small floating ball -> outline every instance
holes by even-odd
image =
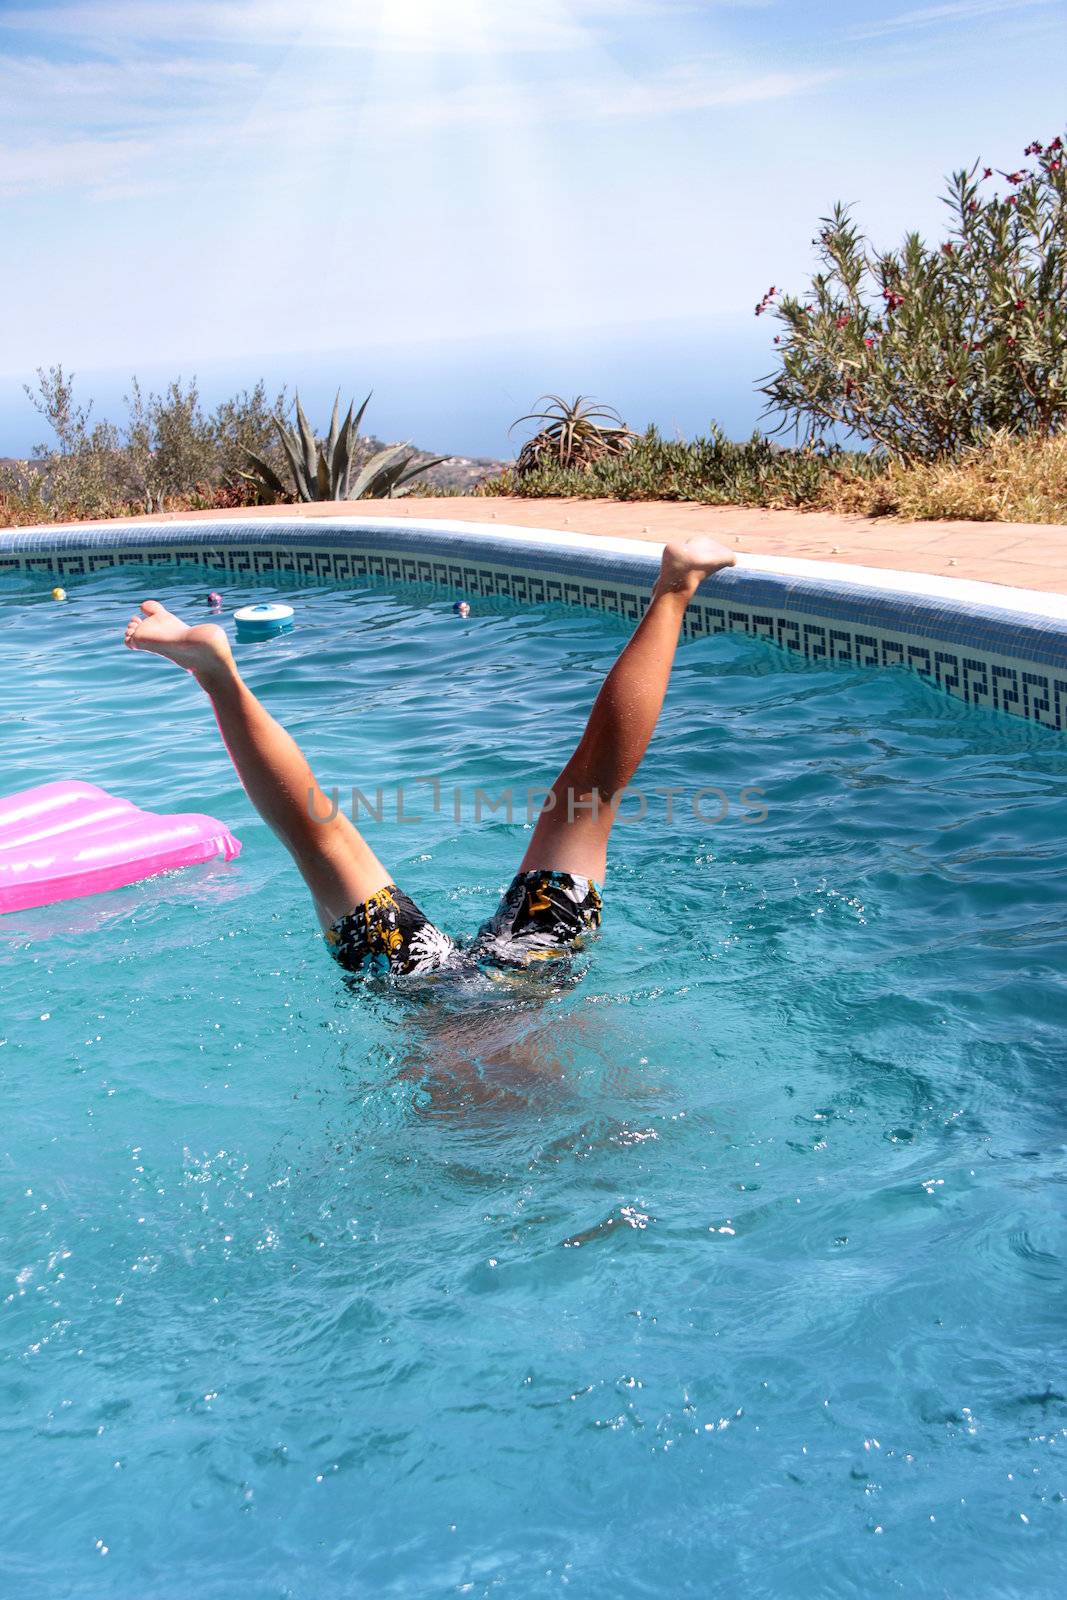
[[[55,586],[51,592],[51,596],[53,600],[59,602],[66,601],[68,597],[65,589],[59,586]]]
[[[211,609],[215,611],[221,610],[222,604],[222,597],[218,592],[212,591],[207,595],[207,602]]]
[[[468,602],[464,601],[456,601],[452,609],[454,613],[459,616],[465,618],[469,616],[471,608]]]

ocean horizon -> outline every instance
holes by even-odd
[[[197,379],[205,409],[263,378],[271,398],[281,387],[296,388],[315,427],[325,428],[338,387],[344,404],[373,390],[364,430],[384,440],[405,440],[442,454],[501,459],[511,458],[532,426],[508,430],[544,393],[583,394],[616,408],[630,426],[639,430],[654,422],[665,435],[689,437],[707,432],[713,420],[732,438],[746,438],[760,422],[764,401],[756,385],[772,366],[771,327],[747,314],[705,319],[667,319],[652,323],[387,345],[378,341],[336,352],[267,353],[223,359],[83,368],[61,351],[42,351],[40,366],[61,362],[75,377],[75,395],[81,405],[93,402],[93,418],[123,422],[131,376],[136,375],[144,389],[159,389],[177,377]],[[47,427],[21,388],[35,382],[33,369],[0,376],[0,457],[27,457],[37,443],[49,443]]]

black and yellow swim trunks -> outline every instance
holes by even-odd
[[[332,926],[325,936],[333,957],[349,972],[387,971],[397,974],[425,974],[485,964],[522,969],[534,963],[564,956],[581,948],[585,934],[594,932],[601,922],[601,892],[591,879],[536,868],[516,875],[495,914],[480,928],[471,945],[461,945],[434,925],[408,896],[390,883]]]

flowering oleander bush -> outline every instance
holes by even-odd
[[[956,457],[998,434],[1047,437],[1063,428],[1067,417],[1067,152],[1058,136],[1045,146],[1034,140],[1024,151],[1029,165],[1001,174],[1005,188],[993,188],[994,170],[977,166],[954,173],[945,198],[952,218],[948,237],[936,248],[910,233],[898,250],[877,252],[840,204],[825,221],[816,243],[820,265],[805,295],[789,296],[772,287],[755,310],[758,316],[773,308],[781,328],[775,340],[779,367],[763,384],[770,412],[811,440],[851,434],[902,463]]]

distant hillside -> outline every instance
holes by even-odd
[[[468,492],[487,479],[497,476],[513,463],[508,461],[454,456],[440,465],[429,469],[424,476],[413,485],[412,492],[417,493],[418,483],[422,482],[435,488]],[[380,441],[367,439],[368,455],[387,446]],[[433,460],[434,452],[415,449],[416,459]]]
[[[497,476],[512,463],[506,461],[455,456],[429,470],[420,481],[438,490],[469,492],[485,480]],[[365,453],[368,457],[377,451],[387,447],[385,442],[367,436]],[[0,474],[9,469],[15,469],[22,464],[21,458],[0,457]],[[432,460],[435,452],[418,449],[412,446],[417,459]],[[39,467],[47,467],[47,460],[32,464]]]

